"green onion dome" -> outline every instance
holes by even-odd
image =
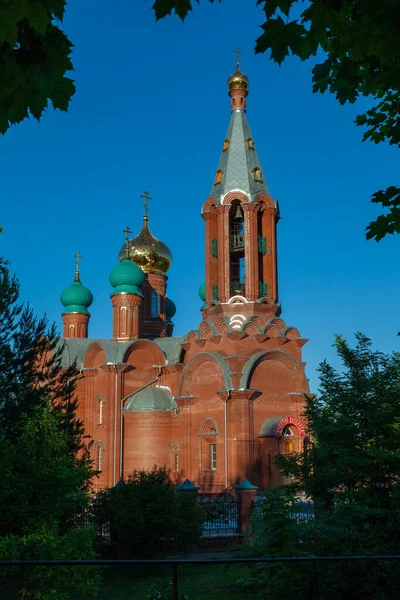
[[[143,295],[140,288],[145,279],[145,275],[141,268],[134,263],[130,259],[125,258],[112,269],[109,276],[109,280],[114,289],[114,293],[129,293],[142,296]]]
[[[205,281],[200,285],[199,289],[199,293],[198,291],[201,300],[204,302],[206,302],[206,283]]]
[[[176,312],[176,308],[175,304],[171,299],[167,298],[166,297],[165,304],[165,312],[168,319],[172,319],[175,316]]]
[[[64,289],[60,296],[60,299],[65,309],[63,314],[70,313],[78,313],[89,314],[87,308],[93,303],[93,296],[90,290],[82,284],[79,279],[74,281],[71,285]]]

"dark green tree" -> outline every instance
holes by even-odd
[[[294,478],[293,488],[297,492],[303,492],[317,502],[322,509],[329,510],[333,502],[349,506],[355,504],[373,509],[377,519],[381,510],[383,519],[395,509],[400,511],[398,477],[400,465],[400,352],[387,355],[371,349],[371,340],[357,333],[357,345],[353,348],[340,336],[336,336],[335,346],[344,366],[344,372],[340,373],[325,362],[320,366],[321,391],[316,398],[307,398],[305,414],[313,440],[304,446],[304,450],[297,454],[278,457],[277,464],[286,476]]]
[[[75,411],[74,386],[75,369],[62,370],[61,347],[53,326],[48,328],[46,319],[37,319],[29,307],[19,303],[19,285],[17,279],[11,275],[8,263],[0,259],[0,473],[0,555],[2,559],[83,558],[94,557],[93,546],[94,531],[90,529],[78,529],[75,524],[90,504],[89,484],[94,474],[81,422],[77,420]],[[71,569],[58,571],[53,569],[24,572],[14,571],[1,571],[0,594],[13,593],[15,598],[40,599],[55,597],[66,600],[79,589],[88,599],[96,590],[97,574]]]
[[[171,552],[171,548],[178,550],[188,550],[197,542],[201,534],[203,522],[203,516],[193,497],[185,492],[176,492],[168,478],[166,468],[154,466],[151,471],[137,470],[131,474],[126,482],[121,482],[114,487],[100,492],[95,500],[94,511],[98,524],[109,523],[112,538],[129,547],[133,556],[140,558],[153,558]]]
[[[335,347],[344,367],[341,373],[325,362],[320,366],[321,388],[318,397],[306,397],[305,416],[308,422],[309,432],[302,451],[277,457],[276,464],[289,483],[282,489],[271,491],[261,505],[261,514],[253,548],[256,556],[323,556],[388,555],[397,553],[400,530],[400,365],[400,352],[388,355],[372,350],[370,340],[358,333],[354,349],[340,336],[336,337]],[[396,564],[383,561],[372,562],[318,564],[320,599],[339,598],[388,599],[397,597],[400,592],[399,577],[400,568]],[[296,592],[301,599],[312,596],[312,572],[309,565],[298,569],[289,565],[277,565],[273,568],[259,567],[254,577],[245,581],[246,586],[263,583],[270,595],[261,596],[270,599],[282,596],[287,581],[296,581]],[[304,497],[314,500],[315,518],[297,523],[297,513],[302,513],[299,498]],[[297,577],[303,571],[304,578]]]

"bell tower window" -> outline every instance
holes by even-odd
[[[226,139],[224,141],[223,148],[223,152],[226,152],[229,148],[230,140]]]
[[[155,318],[160,316],[160,295],[154,289],[151,294],[151,318]]]
[[[244,223],[244,216],[239,200],[232,203],[229,216],[230,238],[230,295],[245,295],[245,281],[246,277],[245,268],[245,246]]]

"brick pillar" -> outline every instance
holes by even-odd
[[[254,462],[253,449],[253,441],[254,437],[252,413],[252,403],[261,393],[257,390],[251,389],[239,390],[230,390],[230,398],[228,402],[228,444],[230,453],[229,460],[229,481],[232,482],[251,476]]]
[[[88,326],[90,317],[89,313],[85,314],[81,313],[63,313],[62,318],[64,327],[63,334],[63,338],[88,338]]]
[[[133,339],[138,339],[139,335],[139,309],[142,301],[142,297],[138,295],[130,293],[118,293],[111,296],[113,311],[113,337],[114,341],[127,341]]]
[[[258,487],[253,485],[245,478],[239,485],[235,486],[236,493],[238,498],[238,533],[245,533],[252,534],[251,516]]]
[[[253,301],[257,300],[259,296],[259,291],[258,287],[259,283],[259,278],[258,274],[259,270],[258,263],[258,232],[257,215],[260,205],[255,203],[243,203],[242,206],[244,214],[245,242],[245,257],[246,279],[246,291],[245,295],[248,300]]]

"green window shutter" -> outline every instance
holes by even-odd
[[[261,298],[268,297],[268,283],[267,283],[260,281],[259,284],[259,297]]]
[[[218,285],[213,285],[212,288],[212,296],[213,300],[218,300]]]
[[[259,235],[258,236],[258,252],[264,255],[266,255],[268,251],[267,246],[267,241],[265,236]]]
[[[217,239],[213,239],[212,242],[212,255],[213,257],[217,257],[218,255],[218,241]]]

